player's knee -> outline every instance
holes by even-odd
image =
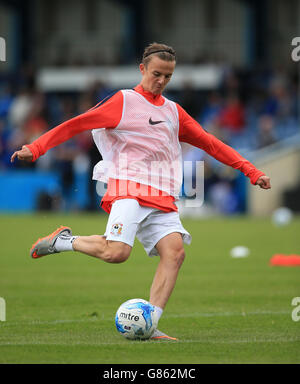
[[[184,248],[177,248],[179,249],[174,249],[171,253],[169,260],[173,267],[174,267],[177,269],[179,269],[181,266],[185,258],[185,253]]]
[[[109,263],[122,263],[126,261],[129,257],[130,253],[129,249],[128,249],[124,247],[109,247],[107,251],[105,256],[105,260]]]
[[[112,252],[111,258],[111,262],[114,263],[122,263],[126,261],[129,257],[129,253],[123,250],[114,250],[116,251]]]

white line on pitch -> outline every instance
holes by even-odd
[[[281,315],[290,314],[290,311],[281,310],[279,311],[273,311],[257,310],[259,311],[243,312],[222,312],[204,313],[198,312],[194,313],[174,314],[165,314],[163,319],[174,318],[182,318],[221,317],[240,316],[245,317],[249,316],[270,315]],[[69,323],[91,323],[101,321],[113,321],[114,318],[103,317],[99,316],[94,318],[76,319],[61,319],[44,321],[42,320],[33,320],[14,322],[7,321],[0,324],[0,328],[12,325],[51,325]]]

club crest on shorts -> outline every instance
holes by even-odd
[[[117,236],[121,235],[122,231],[123,225],[122,223],[116,223],[112,225],[110,233],[113,235]]]

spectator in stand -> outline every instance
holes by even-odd
[[[259,118],[258,125],[259,130],[258,135],[258,142],[257,146],[258,148],[262,148],[275,143],[277,141],[276,138],[274,130],[274,118],[270,115],[263,115]]]
[[[222,103],[223,101],[221,96],[218,92],[214,91],[212,91],[207,97],[205,106],[204,107],[199,117],[198,118],[199,122],[204,125],[217,122],[219,116],[222,109]]]
[[[32,99],[32,103],[31,108],[28,113],[27,117],[24,122],[22,128],[26,140],[34,140],[49,129],[49,125],[47,121],[46,102],[45,95],[39,92],[36,92]]]
[[[230,132],[237,133],[242,132],[245,126],[245,111],[244,107],[236,93],[230,93],[225,102],[225,107],[221,110],[218,121],[220,127],[226,129]]]
[[[10,104],[10,107],[7,118],[8,122],[7,126],[9,130],[6,141],[7,149],[11,151],[15,147],[16,143],[22,143],[24,139],[27,140],[33,140],[48,130],[48,125],[46,117],[46,101],[44,95],[37,92],[33,87],[23,86],[20,90]],[[28,164],[17,164],[16,166],[31,168],[35,166]]]
[[[9,112],[9,122],[13,129],[18,129],[22,127],[29,116],[31,109],[32,111],[34,101],[33,98],[33,90],[27,87],[23,87],[17,94],[11,104]]]
[[[270,88],[270,92],[269,90],[270,95],[265,104],[264,109],[264,113],[275,116],[279,120],[287,118],[293,115],[293,101],[290,93],[289,93],[287,81],[280,77],[276,77],[271,81]]]
[[[97,198],[96,189],[96,181],[92,179],[94,165],[99,162],[102,158],[97,148],[94,144],[93,138],[87,130],[78,135],[77,138],[78,145],[81,151],[83,150],[86,154],[89,160],[88,181],[88,203],[86,207],[87,211],[99,210],[100,202],[100,198]],[[101,83],[96,83],[81,96],[79,100],[79,113],[83,113],[91,108],[98,103],[98,93],[105,92],[103,87]]]
[[[12,91],[10,86],[8,85],[3,87],[5,88],[1,90],[0,91],[0,118],[2,118],[6,119],[8,115],[14,98],[13,97]]]
[[[76,143],[77,138],[74,138],[69,141],[62,144],[62,146],[55,148],[55,160],[53,166],[56,170],[60,173],[62,186],[63,204],[63,208],[68,210],[73,207],[72,194],[72,187],[74,183],[75,178],[74,171],[73,162],[76,156],[79,152],[77,141]],[[75,101],[70,97],[64,97],[62,101],[62,121],[66,121],[74,117],[77,112],[76,107]]]

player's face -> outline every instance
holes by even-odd
[[[140,64],[140,70],[143,76],[141,83],[145,91],[148,91],[154,94],[158,94],[162,93],[164,89],[170,80],[175,68],[176,62],[174,61],[165,61],[156,56],[154,56],[146,66],[144,64]]]

